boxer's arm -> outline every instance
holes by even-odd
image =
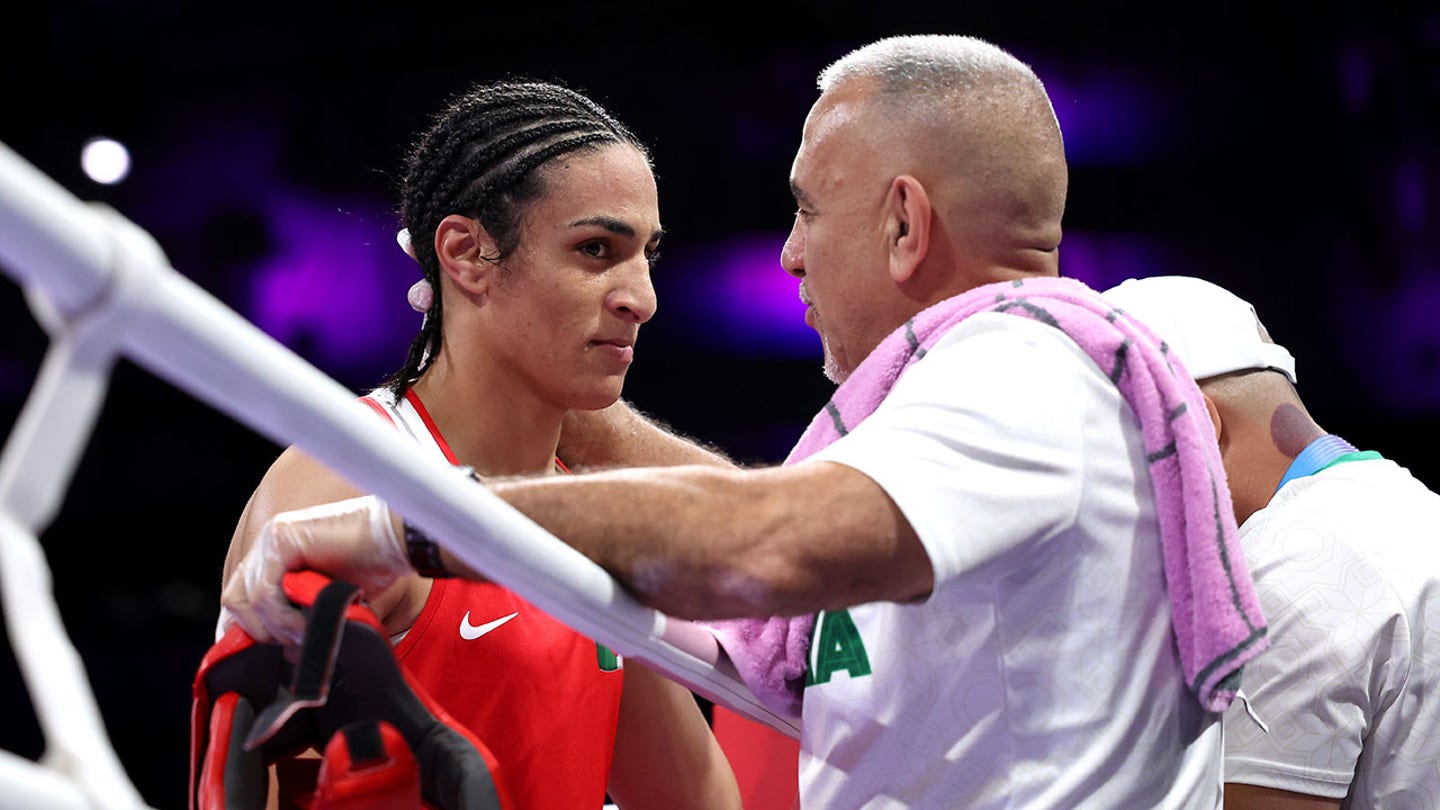
[[[622,399],[606,408],[593,411],[571,410],[562,425],[558,455],[573,470],[644,466],[672,466],[690,464],[734,467],[739,466],[718,448],[680,434],[661,422],[637,410]]]

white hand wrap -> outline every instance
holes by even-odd
[[[240,625],[257,641],[277,640],[283,643],[299,644],[303,633],[304,619],[283,594],[282,577],[290,570],[312,569],[355,585],[368,597],[374,598],[411,569],[404,545],[396,535],[388,508],[374,494],[278,514],[266,525],[224,591],[222,603]]]

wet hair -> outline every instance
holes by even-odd
[[[434,235],[443,218],[456,213],[477,219],[497,245],[498,253],[485,259],[498,263],[510,255],[519,243],[523,217],[529,205],[545,194],[544,168],[554,160],[616,144],[629,144],[649,160],[649,151],[632,132],[595,101],[567,87],[545,81],[507,80],[473,86],[451,98],[414,142],[406,158],[399,193],[399,219],[411,236],[415,257],[435,292],[420,330],[412,342],[404,365],[381,383],[398,397],[425,372],[440,345],[442,318],[442,297]]]

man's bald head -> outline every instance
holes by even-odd
[[[1059,128],[1042,84],[1028,66],[988,42],[962,36],[906,36],[881,40],[857,49],[824,69],[819,76],[820,95],[807,116],[789,180],[798,210],[780,259],[783,268],[799,279],[809,321],[823,339],[828,377],[840,382],[891,332],[924,308],[982,285],[1034,275],[1056,276],[1067,175]]]
[[[1043,83],[1029,66],[995,45],[973,37],[942,35],[917,35],[885,38],[849,53],[823,70],[818,81],[822,94],[858,95],[875,147],[890,157],[895,174],[913,174],[929,190],[944,226],[985,261],[998,262],[1015,250],[1053,252],[1060,242],[1068,176],[1061,131]]]

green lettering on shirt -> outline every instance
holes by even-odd
[[[821,614],[818,639],[814,644],[811,666],[806,679],[806,686],[827,683],[835,672],[845,671],[853,678],[871,675],[871,667],[863,641],[848,611],[843,609],[838,611],[826,611]]]
[[[614,652],[607,647],[596,642],[596,646],[598,667],[603,671],[607,672],[619,670],[621,667],[620,659]]]

